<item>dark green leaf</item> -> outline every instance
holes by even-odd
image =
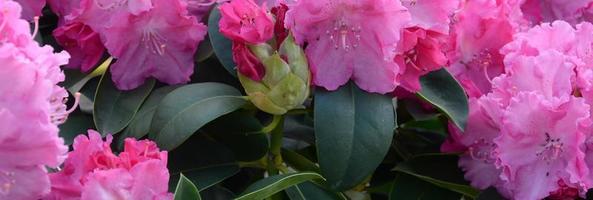
[[[235,198],[235,194],[233,192],[226,188],[217,185],[200,192],[201,195],[203,199],[210,200],[227,200]]]
[[[394,108],[391,97],[377,94],[373,94],[360,90],[354,83],[349,83],[336,91],[330,92],[323,90],[316,91],[315,102],[315,131],[319,162],[322,174],[327,178],[328,182],[333,189],[342,190],[348,189],[358,184],[372,174],[388,152],[396,125]]]
[[[92,116],[78,112],[74,112],[69,115],[67,121],[59,126],[59,133],[60,137],[64,138],[65,145],[71,145],[75,137],[81,134],[86,134],[88,129],[93,129],[94,125]]]
[[[318,168],[316,164],[309,160],[305,157],[293,151],[285,149],[282,149],[282,157],[285,162],[292,167],[300,171],[311,171],[319,173],[320,169]]]
[[[443,200],[457,200],[461,199],[461,195],[433,185],[429,183],[408,174],[400,173],[396,178],[389,195],[389,200],[423,200],[421,199],[430,200],[436,199]]]
[[[178,87],[176,86],[168,86],[160,88],[153,91],[143,104],[125,130],[120,138],[119,146],[123,145],[123,139],[130,137],[139,139],[143,137],[149,133],[150,129],[151,122],[155,112],[158,105],[165,96]]]
[[[195,185],[188,179],[182,174],[181,173],[181,178],[180,178],[175,191],[174,200],[200,200],[201,198],[197,189]]]
[[[435,185],[464,195],[475,199],[479,192],[479,191],[473,188],[464,180],[462,171],[457,166],[458,156],[449,154],[429,154],[417,156],[397,165],[394,169],[396,171],[411,175]]]
[[[105,73],[102,77],[95,95],[94,102],[94,120],[97,130],[102,134],[115,134],[123,130],[130,122],[143,102],[150,93],[155,83],[154,79],[151,79],[141,86],[135,89],[128,91],[122,91],[117,89],[113,82],[109,73]]]
[[[219,31],[219,22],[221,17],[220,12],[218,8],[214,8],[211,12],[209,17],[208,24],[208,33],[210,41],[214,50],[214,52],[217,57],[227,71],[234,76],[236,76],[236,71],[235,69],[236,65],[232,58],[232,42],[228,39],[223,36]]]
[[[232,152],[225,146],[201,134],[198,134],[191,137],[187,142],[170,152],[169,153],[169,157],[168,168],[171,174],[171,179],[170,183],[174,184],[180,173],[182,173],[191,180],[193,181],[200,191],[220,182],[235,174],[239,171],[239,166]],[[171,188],[176,187],[172,184]]]
[[[311,172],[300,172],[298,173],[294,173],[278,175],[268,177],[264,179],[259,180],[247,188],[236,200],[246,200],[263,199],[290,187],[310,180],[323,179],[321,175]]]
[[[448,71],[444,68],[440,70],[431,72],[428,74],[420,78],[422,89],[418,94],[418,96],[432,104],[445,114],[462,130],[464,130],[466,125],[469,109],[467,97],[462,87]]]
[[[174,149],[185,141],[196,131],[209,122],[221,116],[229,113],[238,109],[248,101],[245,98],[241,97],[241,93],[233,87],[218,83],[199,83],[195,84],[186,85],[175,90],[164,97],[158,106],[152,121],[149,137],[155,141],[162,149],[169,150]]]
[[[213,50],[209,37],[207,37],[202,41],[201,41],[198,47],[198,49],[196,53],[195,58],[194,60],[197,62],[201,62],[209,58],[214,53]]]
[[[205,126],[204,125],[203,131],[207,133],[217,141],[224,144],[234,152],[236,157],[240,161],[252,161],[260,159],[267,154],[269,147],[268,137],[263,133],[261,131],[263,127],[257,118],[253,114],[243,111],[237,111],[219,118]]]
[[[286,193],[290,200],[339,200],[346,199],[336,192],[329,191],[321,187],[315,183],[308,181],[286,189]]]

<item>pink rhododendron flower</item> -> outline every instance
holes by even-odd
[[[531,93],[520,93],[513,99],[505,113],[500,137],[494,140],[498,147],[497,151],[499,160],[496,164],[503,168],[501,176],[502,180],[508,181],[504,186],[512,191],[512,199],[542,199],[559,189],[564,189],[557,183],[561,181],[572,188],[577,188],[584,194],[588,186],[584,180],[590,171],[585,167],[585,155],[581,148],[585,141],[585,135],[591,131],[582,125],[590,123],[589,114],[589,105],[585,104],[582,98],[546,98],[533,92]]]
[[[57,42],[67,51],[73,56],[67,66],[70,68],[80,68],[82,72],[90,72],[97,64],[102,57],[105,50],[100,38],[99,34],[95,32],[88,26],[79,22],[74,22],[59,27],[54,30],[53,34]]]
[[[491,91],[491,79],[503,73],[503,56],[499,53],[499,49],[512,40],[514,35],[518,30],[518,23],[509,14],[509,10],[504,1],[486,0],[477,0],[475,1],[467,1],[459,12],[455,17],[456,21],[453,27],[454,31],[452,35],[452,45],[455,49],[447,55],[452,63],[449,69],[461,83],[470,97],[478,97]]]
[[[200,20],[206,16],[217,1],[215,0],[185,0],[186,4],[187,4],[187,8],[190,14],[194,16],[199,20]]]
[[[194,18],[188,16],[184,6],[178,1],[152,0],[153,8],[148,11],[135,15],[125,12],[119,12],[112,18],[117,19],[100,34],[104,37],[105,45],[111,55],[119,60],[111,66],[112,78],[118,88],[125,90],[133,89],[139,86],[149,77],[154,77],[160,81],[170,84],[176,84],[188,82],[194,68],[193,57],[199,43],[204,37],[207,31],[206,27]]]
[[[50,174],[52,189],[51,193],[45,199],[73,199],[77,198],[90,200],[109,199],[129,199],[133,200],[154,199],[172,199],[172,194],[168,193],[168,185],[169,173],[166,167],[167,163],[167,152],[159,150],[155,143],[147,140],[139,141],[129,138],[125,140],[124,151],[116,156],[110,148],[112,137],[108,136],[104,142],[97,131],[89,130],[87,136],[81,135],[75,138],[73,146],[74,150],[69,153],[62,170],[56,173]]]
[[[593,19],[593,13],[591,9],[593,5],[593,0],[573,0],[569,1],[559,0],[525,0],[521,6],[521,10],[524,12],[525,18],[529,19],[532,23],[537,24],[541,22],[551,22],[557,20],[562,20],[568,22],[572,24],[576,24],[583,21],[587,21]]]
[[[62,139],[58,137],[58,125],[64,122],[69,112],[64,104],[68,95],[64,89],[56,85],[64,79],[59,66],[67,63],[69,56],[64,53],[54,53],[51,47],[41,47],[33,40],[28,23],[20,18],[21,7],[15,2],[7,0],[0,0],[0,64],[0,81],[4,82],[0,86],[0,134],[0,176],[0,199],[38,199],[49,192],[50,186],[46,167],[58,167],[63,160],[67,149]]]
[[[412,19],[410,27],[406,28],[402,36],[402,41],[400,42],[399,51],[404,53],[396,56],[395,60],[402,69],[400,71],[401,86],[413,92],[420,90],[419,78],[431,71],[437,70],[448,64],[448,60],[443,49],[443,45],[447,40],[447,36],[449,33],[450,15],[458,8],[460,2],[457,0],[440,0],[436,1],[430,0],[422,0],[420,1],[415,0],[411,1],[403,1],[402,4],[409,9]]]
[[[46,3],[46,0],[14,0],[17,2],[21,5],[22,9],[22,17],[27,20],[29,21],[33,20],[35,16],[41,16],[41,12]]]
[[[411,22],[410,14],[400,1],[380,0],[364,0],[360,1],[348,0],[303,0],[288,4],[289,9],[285,21],[286,25],[293,33],[298,43],[307,43],[306,52],[311,68],[314,84],[330,90],[335,90],[346,83],[351,79],[362,89],[370,92],[387,93],[393,91],[399,84],[398,75],[402,67],[393,62],[403,29]]]
[[[261,7],[251,0],[235,0],[222,4],[219,8],[221,13],[220,26],[220,33],[234,41],[252,44],[256,44],[265,42],[273,37],[274,25],[273,19],[269,12],[266,10],[265,5]]]

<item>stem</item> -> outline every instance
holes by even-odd
[[[262,132],[268,134],[266,133],[270,133],[275,130],[280,123],[283,122],[283,116],[279,115],[274,115],[273,118],[272,122],[266,126],[262,129]],[[279,131],[282,132],[282,130]]]

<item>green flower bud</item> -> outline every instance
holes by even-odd
[[[261,62],[265,69],[265,74],[261,82],[255,81],[239,73],[239,79],[253,104],[260,109],[271,114],[281,115],[292,109],[302,107],[302,103],[308,98],[310,86],[310,73],[307,61],[303,50],[296,44],[292,35],[289,35],[281,45],[279,50],[272,53],[271,47],[266,44],[256,45],[250,46],[250,50]]]

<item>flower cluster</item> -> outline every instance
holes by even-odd
[[[189,9],[194,13],[204,15],[198,11],[212,4],[207,2],[199,2],[180,0],[171,1],[167,0],[129,1],[114,0],[110,1],[94,0],[73,1],[69,0],[50,0],[48,3],[54,12],[61,17],[59,26],[53,33],[59,44],[72,54],[72,61],[67,65],[71,68],[79,68],[84,72],[88,72],[93,69],[106,51],[118,60],[111,67],[112,78],[118,88],[124,90],[134,89],[139,86],[148,78],[153,77],[164,83],[173,84],[187,83],[194,70],[193,56],[197,49],[199,43],[204,37],[207,31],[206,26],[199,22],[196,17],[191,15]]]
[[[139,141],[129,138],[125,139],[124,151],[117,155],[112,152],[110,148],[112,137],[107,135],[106,142],[102,140],[101,135],[95,131],[89,129],[88,136],[80,135],[75,138],[73,146],[73,151],[69,153],[62,170],[56,173],[50,174],[52,192],[44,199],[86,199],[90,200],[111,199],[131,199],[135,200],[150,199],[157,199],[161,200],[172,199],[172,194],[168,192],[169,173],[167,169],[167,152],[159,150],[154,142],[146,140]]]
[[[448,152],[463,152],[458,165],[466,172],[465,176],[475,188],[484,189],[493,186],[503,195],[512,199],[573,199],[584,196],[588,189],[593,187],[593,167],[591,147],[593,140],[591,110],[592,103],[593,58],[591,54],[593,47],[593,24],[581,21],[555,21],[530,27],[538,19],[537,23],[554,19],[583,19],[584,12],[545,12],[554,1],[523,2],[474,1],[467,3],[457,16],[455,43],[456,49],[450,56],[458,60],[451,67],[470,96],[470,112],[467,127],[463,132],[450,124],[451,138],[442,146],[442,150]],[[490,9],[488,14],[483,11],[488,5]]]
[[[50,192],[50,181],[45,167],[58,167],[63,160],[68,149],[64,142],[58,135],[58,125],[64,122],[70,110],[67,110],[65,103],[68,94],[64,88],[57,86],[64,78],[59,66],[68,63],[69,54],[63,53],[53,53],[53,48],[47,46],[41,47],[33,40],[34,35],[31,34],[28,22],[20,19],[21,7],[15,2],[7,0],[0,0],[0,80],[7,81],[0,86],[0,199],[37,199]]]

